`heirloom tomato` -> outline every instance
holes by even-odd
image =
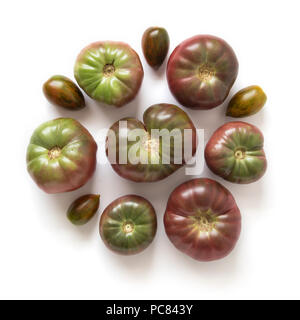
[[[77,199],[72,203],[68,209],[67,214],[67,216],[71,223],[75,225],[83,225],[87,223],[95,214],[97,211],[99,207],[99,203],[100,195],[91,194],[87,194],[87,195],[82,196]]]
[[[232,195],[227,189],[217,182],[210,179],[200,178],[185,182],[176,188],[170,195],[164,217],[165,231],[170,240],[176,248],[194,259],[201,261],[210,261],[220,259],[228,255],[234,248],[239,237],[241,228],[241,217],[240,212]]]
[[[228,105],[226,114],[227,116],[239,118],[240,117],[246,117],[254,114],[261,110],[265,103],[267,99],[266,95],[262,89],[258,86],[250,86],[241,90],[234,95],[230,101]]]
[[[224,102],[237,76],[238,70],[238,62],[235,54],[232,48],[223,40],[214,36],[206,35],[198,35],[186,40],[176,47],[169,59],[167,67],[167,76],[169,87],[173,95],[183,106],[195,109],[210,109],[216,107]]]
[[[44,95],[45,95],[49,102],[61,107],[71,110],[79,110],[85,107],[85,102],[84,97],[82,93],[75,83],[66,77],[58,75],[53,76],[44,83],[43,88]]]
[[[151,203],[142,197],[135,195],[126,195],[115,200],[105,209],[101,217],[100,224],[100,235],[106,246],[113,251],[120,254],[127,255],[137,254],[147,248],[153,240],[155,236],[157,228],[157,220],[155,211]]]
[[[27,149],[27,168],[29,173],[33,179],[41,189],[48,193],[57,193],[71,191],[79,188],[85,184],[93,174],[96,166],[96,157],[97,145],[90,133],[77,121],[71,118],[59,118],[42,124],[34,131]]]
[[[167,32],[164,28],[156,27],[150,27],[144,32],[142,40],[142,47],[145,58],[148,63],[152,68],[157,69],[161,66],[167,55],[169,48],[169,36]]]
[[[106,153],[111,164],[114,170],[123,178],[137,182],[151,182],[160,180],[165,178],[184,165],[188,159],[184,158],[185,151],[188,147],[190,151],[190,158],[195,154],[197,143],[196,130],[189,116],[181,109],[174,105],[164,103],[151,106],[144,112],[143,119],[144,123],[134,118],[125,118],[118,121],[112,125],[107,136],[106,145]],[[121,129],[122,122],[126,124],[125,130]],[[130,158],[133,154],[137,155],[137,159]],[[138,131],[140,135],[138,141],[136,141]],[[158,133],[163,134],[159,136],[153,133]]]
[[[109,105],[120,107],[134,99],[140,88],[144,76],[143,68],[138,55],[129,45],[121,42],[105,41],[93,43],[83,49],[77,58],[74,69],[75,77],[79,85],[91,98]]]
[[[263,176],[266,170],[267,162],[263,147],[264,141],[263,135],[259,129],[253,125],[248,123],[236,121],[227,123],[216,130],[208,142],[205,149],[205,157],[207,165],[214,173],[231,182],[243,184],[254,182]]]

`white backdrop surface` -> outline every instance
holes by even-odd
[[[299,201],[299,121],[300,109],[299,102],[300,42],[299,1],[204,1],[100,1],[56,1],[12,1],[0,3],[1,57],[0,89],[1,93],[1,130],[0,281],[0,298],[57,299],[225,299],[300,298]],[[225,259],[210,263],[201,263],[193,260],[176,250],[165,235],[162,220],[168,196],[177,185],[191,178],[182,169],[163,181],[152,184],[138,184],[121,179],[108,165],[98,165],[95,175],[83,188],[67,194],[49,195],[38,189],[27,173],[25,160],[26,148],[32,132],[40,123],[58,117],[74,117],[89,129],[96,139],[100,129],[107,128],[115,121],[126,116],[142,117],[143,111],[152,104],[163,102],[178,104],[168,90],[165,74],[166,62],[157,73],[146,64],[141,48],[141,38],[145,28],[156,25],[166,27],[170,36],[170,54],[177,44],[189,37],[198,34],[212,34],[223,38],[235,49],[240,65],[238,78],[230,95],[248,85],[259,84],[268,95],[267,104],[261,112],[244,120],[256,125],[263,131],[269,167],[266,175],[259,181],[250,185],[238,185],[225,182],[211,173],[206,167],[201,176],[216,179],[232,192],[242,213],[243,225],[241,237],[235,250]],[[43,82],[54,74],[62,74],[73,79],[73,67],[76,56],[85,45],[98,40],[119,40],[129,43],[140,55],[145,73],[142,89],[134,101],[121,109],[100,105],[86,97],[88,108],[75,113],[54,107],[47,102],[41,90]],[[139,256],[124,257],[113,254],[103,244],[98,233],[99,216],[105,207],[118,196],[133,193],[146,197],[155,207],[158,217],[158,233],[152,245]],[[71,201],[84,193],[101,193],[101,205],[97,216],[84,227],[76,228],[66,219],[65,212]],[[224,118],[226,104],[210,111],[193,111],[185,108],[197,127],[204,129],[206,142],[217,127],[232,119]],[[104,157],[104,144],[99,142],[98,159]]]

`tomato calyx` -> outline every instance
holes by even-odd
[[[58,158],[59,157],[61,153],[61,149],[59,147],[55,147],[51,149],[50,149],[48,153],[49,158],[50,160],[54,160]]]
[[[217,221],[212,212],[211,209],[206,210],[208,211],[203,211],[199,210],[196,215],[192,216],[191,218],[193,219],[194,223],[194,227],[198,229],[201,232],[210,232],[214,230]]]
[[[150,158],[150,163],[159,163],[160,155],[160,143],[159,139],[151,138],[150,134],[147,132],[143,138],[141,142],[141,147]]]
[[[149,132],[142,142],[142,145],[145,150],[150,151],[152,150],[158,152],[159,150],[159,144],[160,146],[159,140],[155,139],[151,139],[150,134],[149,136]]]
[[[216,72],[214,68],[209,64],[208,63],[204,63],[200,65],[197,71],[198,78],[202,81],[208,82],[214,77]]]
[[[125,221],[122,226],[122,229],[124,233],[128,235],[133,233],[134,229],[134,224],[131,222]]]
[[[115,68],[113,64],[105,64],[103,68],[103,73],[105,77],[109,77],[113,75],[115,71]]]
[[[239,147],[238,149],[237,147],[234,153],[235,158],[238,160],[243,160],[246,156],[246,148],[243,147]]]

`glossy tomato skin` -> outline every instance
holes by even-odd
[[[213,172],[226,180],[234,183],[245,184],[251,183],[261,178],[265,173],[267,166],[267,161],[263,147],[264,143],[263,135],[257,127],[249,123],[238,121],[226,123],[216,130],[208,142],[205,149],[205,157],[207,165]]]
[[[169,48],[169,42],[170,42],[168,33],[167,33],[166,29],[159,27],[149,27],[144,33],[142,39],[142,47],[145,58],[147,62],[152,68],[157,69],[161,66],[165,59],[167,55]]]
[[[144,132],[145,136],[151,135],[151,130],[154,129],[162,130],[166,129],[170,132],[174,129],[180,130],[181,137],[184,137],[184,130],[189,130],[191,134],[191,152],[194,156],[197,146],[197,137],[196,130],[193,123],[187,114],[181,109],[174,105],[161,103],[150,107],[144,112],[143,119],[143,123],[136,119],[132,118],[127,118],[119,120],[111,126],[110,130],[116,138],[116,146],[113,139],[111,141],[108,134],[106,142],[106,153],[113,168],[117,174],[126,179],[136,182],[153,182],[161,180],[167,177],[184,165],[186,161],[176,161],[172,150],[175,150],[174,145],[174,140],[171,138],[170,149],[170,160],[169,164],[163,163],[163,156],[161,140],[158,142],[159,154],[157,157],[157,163],[151,163],[151,149],[140,148],[141,152],[144,152],[149,160],[147,164],[140,163],[132,164],[127,156],[127,163],[123,164],[120,160],[120,153],[130,155],[130,150],[137,141],[130,141],[129,136],[135,129],[139,129]],[[128,131],[122,134],[120,130],[120,121],[127,121]],[[120,137],[127,140],[127,145],[123,148],[119,143]],[[116,155],[116,163],[112,163],[109,153]],[[183,150],[184,146],[184,139],[182,139],[182,155],[184,154]]]
[[[102,215],[100,221],[100,235],[105,244],[108,248],[116,253],[124,255],[129,255],[138,254],[149,246],[155,237],[157,228],[157,220],[155,211],[151,203],[142,197],[135,195],[127,195],[117,199],[107,206]]]
[[[67,214],[69,221],[73,224],[77,226],[80,226],[85,224],[90,221],[97,211],[99,207],[99,205],[100,195],[91,194],[87,194],[82,196],[78,198],[73,202],[72,203],[68,209]]]
[[[232,48],[223,40],[214,36],[206,35],[198,35],[184,41],[174,50],[169,59],[167,67],[167,78],[169,87],[173,95],[183,106],[194,109],[211,109],[222,104],[228,95],[231,88],[236,79],[238,72],[238,62],[235,54]]]
[[[68,78],[64,76],[60,75],[55,75],[50,78],[44,83],[43,87],[43,91],[45,96],[49,102],[69,110],[79,110],[85,107],[85,102],[84,97],[82,93],[75,83]]]
[[[143,68],[138,55],[128,44],[122,42],[104,41],[100,41],[91,44],[84,48],[78,56],[75,64],[74,71],[75,77],[80,87],[92,98],[100,102],[118,107],[121,107],[135,98],[139,90],[142,83],[144,73]]]
[[[228,105],[226,115],[232,117],[238,118],[242,117],[246,117],[255,114],[261,110],[266,102],[267,97],[263,90],[259,86],[253,85],[255,86],[250,86],[243,89],[238,92],[233,96]]]
[[[91,177],[95,171],[96,163],[96,159],[97,145],[92,136],[79,122],[71,118],[59,118],[44,123],[35,130],[31,138],[27,151],[27,168],[30,175],[39,187],[48,193],[58,193],[70,191],[77,189],[84,185]]]
[[[176,248],[191,257],[199,261],[211,261],[223,258],[229,254],[233,249],[238,241],[241,229],[241,217],[240,212],[232,195],[227,189],[217,182],[210,179],[200,178],[185,182],[176,188],[170,195],[164,217],[165,231],[170,240]]]

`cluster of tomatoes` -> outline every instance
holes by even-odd
[[[197,178],[186,182],[174,189],[169,198],[164,217],[164,222],[166,233],[174,246],[191,257],[200,261],[209,261],[223,258],[231,252],[239,238],[241,227],[241,215],[233,196],[223,185],[211,179]],[[116,139],[107,139],[106,146],[107,157],[114,150],[116,154],[114,163],[109,159],[112,167],[119,176],[134,182],[154,182],[166,178],[184,165],[185,161],[178,163],[172,151],[168,163],[164,162],[160,138],[155,142],[149,132],[154,129],[184,132],[191,130],[190,141],[181,138],[182,149],[189,142],[194,156],[197,148],[197,135],[195,126],[186,112],[176,105],[161,103],[150,107],[145,111],[142,122],[134,118],[126,118],[127,130],[121,132],[120,123],[122,119],[113,124],[109,131],[115,134]],[[225,101],[238,74],[238,61],[232,48],[222,39],[207,35],[198,35],[184,41],[174,49],[167,64],[167,79],[170,90],[178,102],[187,108],[203,110],[215,108]],[[27,151],[27,167],[30,174],[39,187],[48,193],[68,192],[80,188],[89,180],[95,171],[97,146],[91,134],[77,120],[70,118],[60,118],[43,123],[33,133]],[[138,54],[128,45],[122,42],[103,41],[93,43],[82,50],[75,63],[74,73],[77,83],[90,98],[105,104],[121,107],[135,98],[142,83],[144,72]],[[212,172],[230,182],[247,184],[258,180],[265,173],[267,164],[263,146],[263,136],[260,130],[250,123],[235,121],[228,122],[217,129],[208,142],[205,149],[205,160]],[[137,195],[126,195],[112,202],[102,213],[100,221],[100,234],[107,247],[120,254],[135,254],[145,249],[156,235],[157,221],[155,210],[149,201]],[[78,110],[86,107],[83,94],[74,82],[63,76],[57,75],[50,78],[43,86],[44,94],[51,103],[70,110]],[[228,104],[226,115],[237,118],[249,116],[259,111],[266,102],[266,95],[259,86],[250,86],[236,93]],[[153,27],[146,30],[142,39],[142,46],[145,57],[151,67],[158,69],[166,58],[169,47],[169,37],[166,29]],[[99,195],[88,194],[76,199],[70,206],[67,213],[69,220],[76,225],[86,224],[97,212],[99,205]],[[155,148],[155,163],[120,161],[121,153],[128,154],[134,142],[129,137],[134,129],[140,129],[146,138],[138,147],[137,153],[151,159]],[[118,143],[124,136],[127,141],[124,148]],[[175,148],[173,139],[169,148]]]

